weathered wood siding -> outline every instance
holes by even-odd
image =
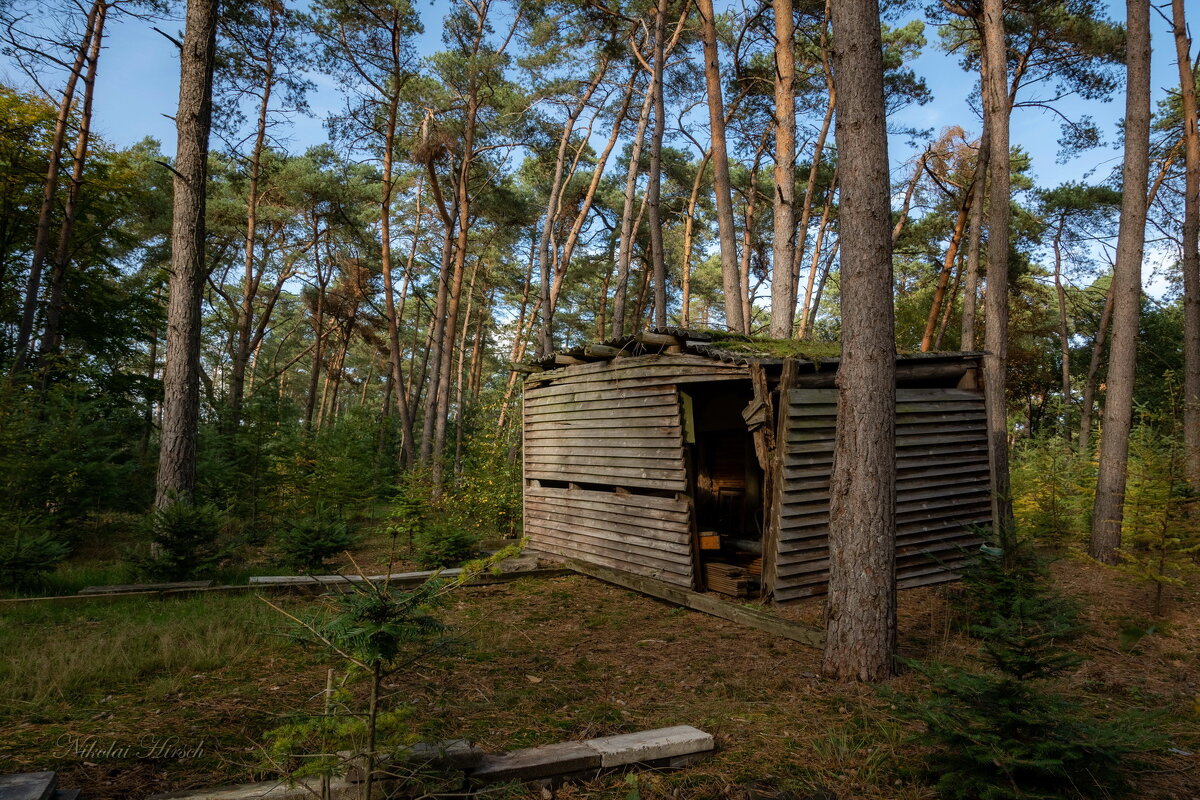
[[[690,502],[682,499],[568,488],[527,487],[525,499],[525,533],[534,549],[614,568],[690,588],[693,583],[693,561],[691,553]]]
[[[542,373],[526,380],[524,398],[525,533],[533,548],[690,587],[693,583],[692,508],[688,487],[678,384],[747,377],[746,368],[692,356],[646,356],[571,367]],[[653,496],[646,492],[678,493],[672,496]]]
[[[991,523],[984,403],[981,393],[954,389],[898,389],[897,394],[897,587],[908,588],[956,578],[954,567],[962,561],[962,550],[979,544],[977,528]],[[800,389],[789,391],[783,473],[785,483],[780,512],[774,597],[778,602],[825,594],[828,580],[829,486],[834,446],[837,393],[836,389]]]

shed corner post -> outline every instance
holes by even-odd
[[[797,363],[795,358],[784,358],[778,389],[778,401],[776,411],[774,445],[766,478],[769,483],[764,512],[766,524],[763,545],[762,598],[773,597],[777,578],[777,560],[783,498],[785,489],[784,468],[786,455],[790,405],[789,394],[794,385],[797,372]]]

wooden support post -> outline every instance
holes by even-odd
[[[794,384],[797,372],[797,362],[789,357],[784,362],[778,389],[778,410],[775,420],[775,447],[766,473],[769,477],[769,492],[765,492],[767,499],[764,509],[763,565],[761,586],[764,598],[770,595],[775,588],[777,576],[777,556],[783,498],[785,488],[784,467],[786,450],[789,400],[788,395]]]

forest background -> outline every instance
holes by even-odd
[[[777,158],[774,44],[779,22],[772,4],[721,4],[708,31],[702,3],[463,2],[451,5],[357,0],[282,3],[265,0],[227,5],[219,29],[201,350],[201,426],[197,454],[197,497],[223,514],[227,552],[257,546],[302,518],[370,525],[376,506],[426,486],[460,529],[509,535],[519,531],[519,374],[509,366],[532,355],[665,323],[825,341],[838,339],[838,194],[826,3],[794,2],[795,158]],[[138,0],[0,3],[4,19],[0,356],[6,374],[0,422],[5,537],[70,530],[89,542],[128,536],[153,501],[159,442],[170,225],[178,6]],[[1009,6],[1013,125],[1008,398],[1019,516],[1056,542],[1084,533],[1094,484],[1093,431],[1105,398],[1107,308],[1119,205],[1123,36],[1121,9],[1085,0]],[[885,10],[898,349],[975,349],[983,342],[972,317],[988,257],[979,172],[978,43],[973,23],[941,5],[890,3]],[[1133,502],[1150,532],[1181,482],[1183,128],[1169,19],[1157,15],[1154,33],[1152,189],[1137,379]],[[775,228],[782,186],[791,185],[794,236],[785,248]],[[729,156],[727,187],[713,169],[723,152]],[[63,172],[46,202],[51,161]],[[706,75],[705,39],[719,56]],[[1182,565],[1187,538],[1171,546]],[[713,148],[715,121],[727,144]]]

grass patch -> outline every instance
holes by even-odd
[[[250,661],[266,651],[286,646],[269,632],[281,628],[279,618],[254,597],[201,597],[162,599],[133,598],[70,604],[30,604],[6,608],[0,619],[0,709],[38,708],[53,704],[75,703],[94,695],[121,692],[136,683],[142,686],[153,682],[170,687],[195,675]]]

